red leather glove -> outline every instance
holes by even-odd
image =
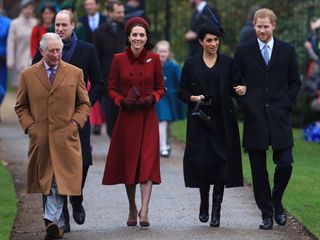
[[[147,98],[146,96],[142,102],[142,106],[150,106],[154,104],[155,104],[156,100],[154,96],[154,95],[151,94],[147,96]]]

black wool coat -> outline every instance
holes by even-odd
[[[79,22],[81,22],[85,31],[86,41],[87,42],[92,43],[93,41],[93,35],[94,31],[91,30],[89,23],[89,19],[87,15],[82,17],[79,20]],[[100,26],[107,21],[107,17],[101,14],[99,14],[99,20],[98,27]]]
[[[204,79],[204,72],[200,71],[198,66],[204,64],[202,58],[202,54],[197,54],[187,59],[184,64],[182,72],[178,95],[181,100],[188,104],[187,125],[187,133],[186,146],[184,156],[184,173],[185,183],[187,187],[202,187],[207,185],[204,175],[206,158],[200,153],[205,151],[207,139],[211,137],[213,133],[191,116],[195,106],[195,102],[190,102],[191,95],[195,95],[208,94]],[[233,90],[231,84],[232,60],[230,57],[220,54],[216,63],[220,73],[220,95],[222,107],[222,112],[225,129],[227,147],[228,151],[226,185],[228,187],[234,187],[243,186],[243,180],[240,142],[238,126],[232,99]]]
[[[89,80],[91,85],[89,95],[91,106],[102,96],[105,87],[98,61],[96,51],[94,45],[77,39],[77,44],[74,51],[69,63],[83,70],[85,84],[87,85]],[[83,163],[85,165],[92,165],[92,157],[90,139],[90,123],[88,119],[85,124],[80,133],[80,138],[82,151]],[[32,64],[39,62],[42,58],[39,49],[38,49],[33,59]]]
[[[233,70],[233,85],[247,85],[247,93],[243,96],[239,97],[239,101],[244,113],[244,123],[243,146],[248,149],[265,150],[270,144],[274,150],[286,149],[293,147],[293,139],[291,121],[291,111],[295,104],[295,100],[301,86],[300,74],[299,73],[296,53],[294,47],[289,44],[274,38],[274,45],[270,61],[267,67],[264,61],[256,38],[244,44],[238,46],[235,54]]]

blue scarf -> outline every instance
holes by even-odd
[[[77,38],[75,33],[73,32],[70,39],[67,41],[63,41],[64,45],[62,53],[62,60],[69,63],[74,52],[77,42]]]

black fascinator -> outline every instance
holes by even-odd
[[[208,6],[206,8],[210,14],[209,16],[205,15],[200,16],[203,18],[204,18],[204,23],[199,27],[198,34],[198,38],[202,40],[203,40],[206,34],[210,34],[215,35],[219,37],[222,37],[227,38],[227,33],[226,33],[215,15]]]

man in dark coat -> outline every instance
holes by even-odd
[[[216,23],[217,25],[221,25],[220,18],[218,11],[207,4],[207,1],[203,0],[191,0],[191,5],[195,8],[195,12],[193,13],[191,21],[190,28],[185,34],[185,39],[189,45],[189,56],[191,56],[202,52],[202,49],[200,44],[198,40],[198,36],[197,34],[198,30],[203,23],[204,23],[209,19],[215,18]],[[213,13],[214,17],[212,15]]]
[[[256,12],[254,19],[254,25],[256,32],[257,38],[250,41],[238,47],[235,55],[233,73],[233,82],[236,93],[240,96],[239,100],[244,113],[244,124],[243,147],[247,149],[250,160],[252,175],[255,200],[262,213],[263,223],[258,227],[261,229],[272,229],[273,225],[273,218],[281,226],[285,225],[287,217],[282,206],[282,197],[291,175],[293,159],[292,153],[293,139],[291,121],[290,115],[295,104],[295,100],[301,86],[296,53],[294,47],[273,37],[273,31],[276,26],[276,16],[272,10],[266,9],[261,9]],[[266,151],[270,144],[273,150],[273,160],[276,165],[274,177],[274,184],[272,193],[269,185],[267,168],[266,167]]]
[[[123,22],[124,16],[124,5],[119,1],[111,1],[107,4],[108,20],[104,23],[94,32],[93,37],[93,42],[96,47],[99,61],[102,71],[104,81],[107,86],[111,64],[115,53],[119,53],[123,51],[125,47],[125,35]],[[107,125],[107,134],[111,137],[113,129],[118,113],[118,107],[110,99],[106,94],[102,99],[102,105],[104,109],[104,112]]]
[[[87,15],[84,16],[79,19],[79,22],[81,22],[84,28],[87,42],[92,43],[92,40],[93,32],[107,20],[106,16],[102,15],[99,11],[99,1],[97,0],[85,0],[84,3],[84,8],[86,12]]]
[[[84,80],[87,86],[88,80],[90,80],[91,87],[89,92],[89,96],[92,107],[98,98],[100,98],[103,93],[104,88],[104,84],[99,66],[95,48],[93,45],[77,39],[73,31],[75,23],[73,14],[69,11],[63,10],[56,15],[55,24],[55,31],[60,36],[64,43],[62,55],[63,60],[83,70]],[[92,158],[90,140],[90,124],[88,119],[80,133],[80,139],[81,143],[83,164],[82,189],[83,189],[89,167],[92,163]],[[76,223],[83,224],[85,220],[85,211],[82,205],[83,199],[83,193],[79,196],[70,196],[70,201],[73,208],[73,216]],[[66,201],[63,213],[65,220],[65,232],[70,231],[69,216]],[[41,60],[41,56],[38,50],[32,62],[35,63]]]

